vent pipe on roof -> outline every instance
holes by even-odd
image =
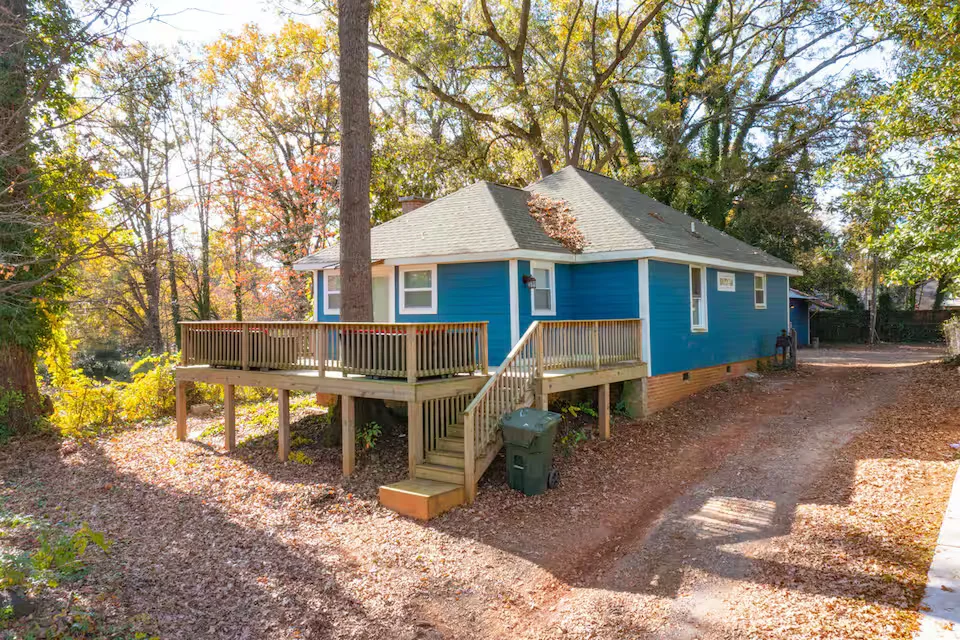
[[[691,221],[690,225],[690,229],[691,233],[696,233],[696,225],[695,221]]]
[[[404,196],[399,198],[399,201],[401,205],[402,214],[406,214],[415,210],[433,201],[432,199],[420,196]]]

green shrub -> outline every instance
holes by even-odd
[[[364,451],[375,447],[378,440],[382,434],[382,427],[376,422],[370,422],[359,427],[356,432],[356,441]]]
[[[583,428],[570,431],[559,438],[559,443],[562,455],[566,457],[570,457],[581,444],[589,439],[587,432]]]
[[[0,589],[21,589],[28,592],[36,593],[47,587],[56,587],[61,581],[75,577],[83,571],[86,563],[84,557],[91,543],[103,551],[108,552],[111,543],[104,538],[103,534],[93,530],[84,522],[77,530],[70,534],[51,528],[41,528],[35,549],[18,553],[6,553],[0,556]],[[20,524],[39,526],[33,521]]]
[[[596,418],[598,417],[598,413],[589,402],[582,402],[577,404],[569,404],[561,409],[561,414],[576,418],[581,414]]]
[[[172,415],[175,408],[175,357],[169,354],[157,356],[147,356],[131,366],[132,382],[109,381],[99,382],[84,375],[80,369],[66,369],[62,367],[49,367],[53,377],[53,413],[50,418],[51,425],[63,436],[78,439],[93,438],[109,432],[123,425]]]

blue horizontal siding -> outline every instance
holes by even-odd
[[[692,332],[688,265],[649,260],[651,322],[652,376],[746,360],[774,354],[776,336],[787,326],[787,276],[767,276],[767,309],[754,308],[753,272],[736,272],[736,292],[722,292],[717,289],[717,269],[707,268],[707,309],[708,331]]]
[[[401,290],[399,278],[397,281],[395,306],[397,322],[455,322],[488,321],[489,358],[491,365],[498,365],[510,350],[509,279],[508,261],[488,262],[441,264],[437,266],[438,289],[437,294],[437,314],[400,314],[400,300]]]
[[[637,318],[639,314],[639,281],[638,262],[634,260],[624,261],[578,264],[574,266],[573,273],[572,292],[574,300],[569,309],[570,319],[583,320],[618,319]]]
[[[807,300],[799,299],[790,299],[790,313],[791,323],[797,334],[797,339],[798,345],[809,345],[808,316],[809,308],[809,304]]]
[[[533,316],[531,312],[531,293],[523,281],[523,276],[531,274],[530,261],[519,260],[516,286],[518,291],[520,328],[521,335],[534,320],[588,320],[637,318],[639,313],[639,285],[638,264],[636,260],[578,264],[558,263],[554,265],[555,275],[557,310],[556,316]]]

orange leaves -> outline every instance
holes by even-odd
[[[553,200],[541,194],[533,193],[531,199],[527,202],[530,214],[540,225],[547,235],[574,253],[582,252],[586,244],[585,236],[576,226],[577,219],[570,211],[570,207],[566,201],[561,199]]]

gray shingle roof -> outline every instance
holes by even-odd
[[[371,230],[372,260],[412,258],[424,256],[449,256],[521,250],[571,255],[568,250],[548,236],[530,215],[526,204],[533,192],[552,198],[566,200],[586,240],[583,256],[605,252],[655,249],[772,268],[796,269],[787,263],[650,198],[616,180],[591,172],[568,167],[523,189],[517,189],[486,182],[478,182],[376,227]],[[331,267],[339,263],[339,247],[330,247],[298,261],[298,267],[307,269]],[[691,222],[695,223],[695,232],[691,232]]]

